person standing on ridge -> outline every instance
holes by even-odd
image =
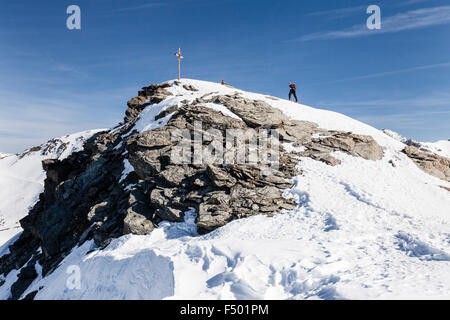
[[[289,96],[289,101],[291,101],[291,96],[293,95],[296,101],[294,102],[298,103],[298,99],[296,93],[297,87],[295,83],[293,83],[289,82],[289,89],[290,87]]]

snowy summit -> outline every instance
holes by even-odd
[[[1,191],[0,230],[0,299],[384,299],[409,298],[444,299],[450,296],[450,161],[443,146],[409,144],[399,136],[381,131],[339,113],[314,108],[271,96],[243,91],[227,85],[196,80],[183,79],[145,87],[129,101],[124,121],[112,129],[92,131],[68,136],[29,150],[21,155],[0,156]],[[232,147],[245,133],[244,153]],[[75,281],[68,283],[68,274],[80,274]]]

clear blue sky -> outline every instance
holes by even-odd
[[[0,14],[0,152],[17,152],[57,136],[88,129],[114,126],[123,117],[127,100],[135,95],[142,86],[175,78],[177,73],[174,53],[180,45],[184,51],[183,77],[214,81],[224,80],[241,89],[286,97],[288,81],[295,81],[299,88],[299,96],[304,104],[340,112],[380,128],[389,128],[422,141],[450,139],[450,3],[446,0],[359,1],[355,0],[276,1],[270,0],[132,0],[122,1],[100,0],[42,1],[30,0],[10,1],[2,0]],[[381,7],[382,30],[365,29],[367,7],[374,3]],[[74,3],[81,8],[81,30],[67,30],[66,25],[66,8]]]

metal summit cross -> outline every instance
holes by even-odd
[[[181,54],[181,49],[179,48],[177,53],[175,53],[175,56],[177,56],[178,62],[178,80],[180,80],[181,76],[181,61],[184,57]]]

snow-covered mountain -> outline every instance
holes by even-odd
[[[83,152],[73,152],[64,159],[44,161],[47,177],[44,188],[40,183],[16,215],[16,222],[25,215],[25,208],[35,202],[37,193],[44,189],[39,201],[20,223],[25,230],[0,248],[0,298],[71,299],[341,299],[450,298],[450,161],[444,157],[427,155],[372,127],[341,114],[297,104],[270,96],[242,91],[228,86],[203,81],[183,79],[143,88],[138,97],[129,100],[125,121],[109,131],[96,133],[84,145]],[[171,139],[178,129],[194,130],[196,121],[202,121],[201,133],[211,141],[226,129],[246,129],[260,136],[269,129],[278,129],[283,147],[270,146],[272,151],[281,150],[278,171],[263,172],[257,167],[235,163],[229,166],[184,163],[176,165],[169,160],[177,142]],[[22,178],[43,182],[41,167],[24,165]],[[19,156],[1,159],[11,165]],[[27,194],[19,185],[14,193]],[[5,184],[11,186],[23,180],[18,179]]]
[[[8,240],[21,231],[19,220],[26,216],[30,207],[35,204],[44,188],[45,172],[42,167],[42,161],[46,159],[57,159],[62,160],[66,158],[74,152],[81,151],[85,141],[99,130],[91,130],[83,132],[69,135],[51,140],[39,146],[27,150],[20,154],[15,155],[0,153],[0,245],[4,244]]]
[[[432,153],[449,158],[450,158],[450,139],[446,140],[442,140],[434,142],[421,142],[411,139],[405,137],[394,131],[387,129],[383,129],[382,131],[389,136],[407,145],[417,147],[421,151],[429,153]]]

